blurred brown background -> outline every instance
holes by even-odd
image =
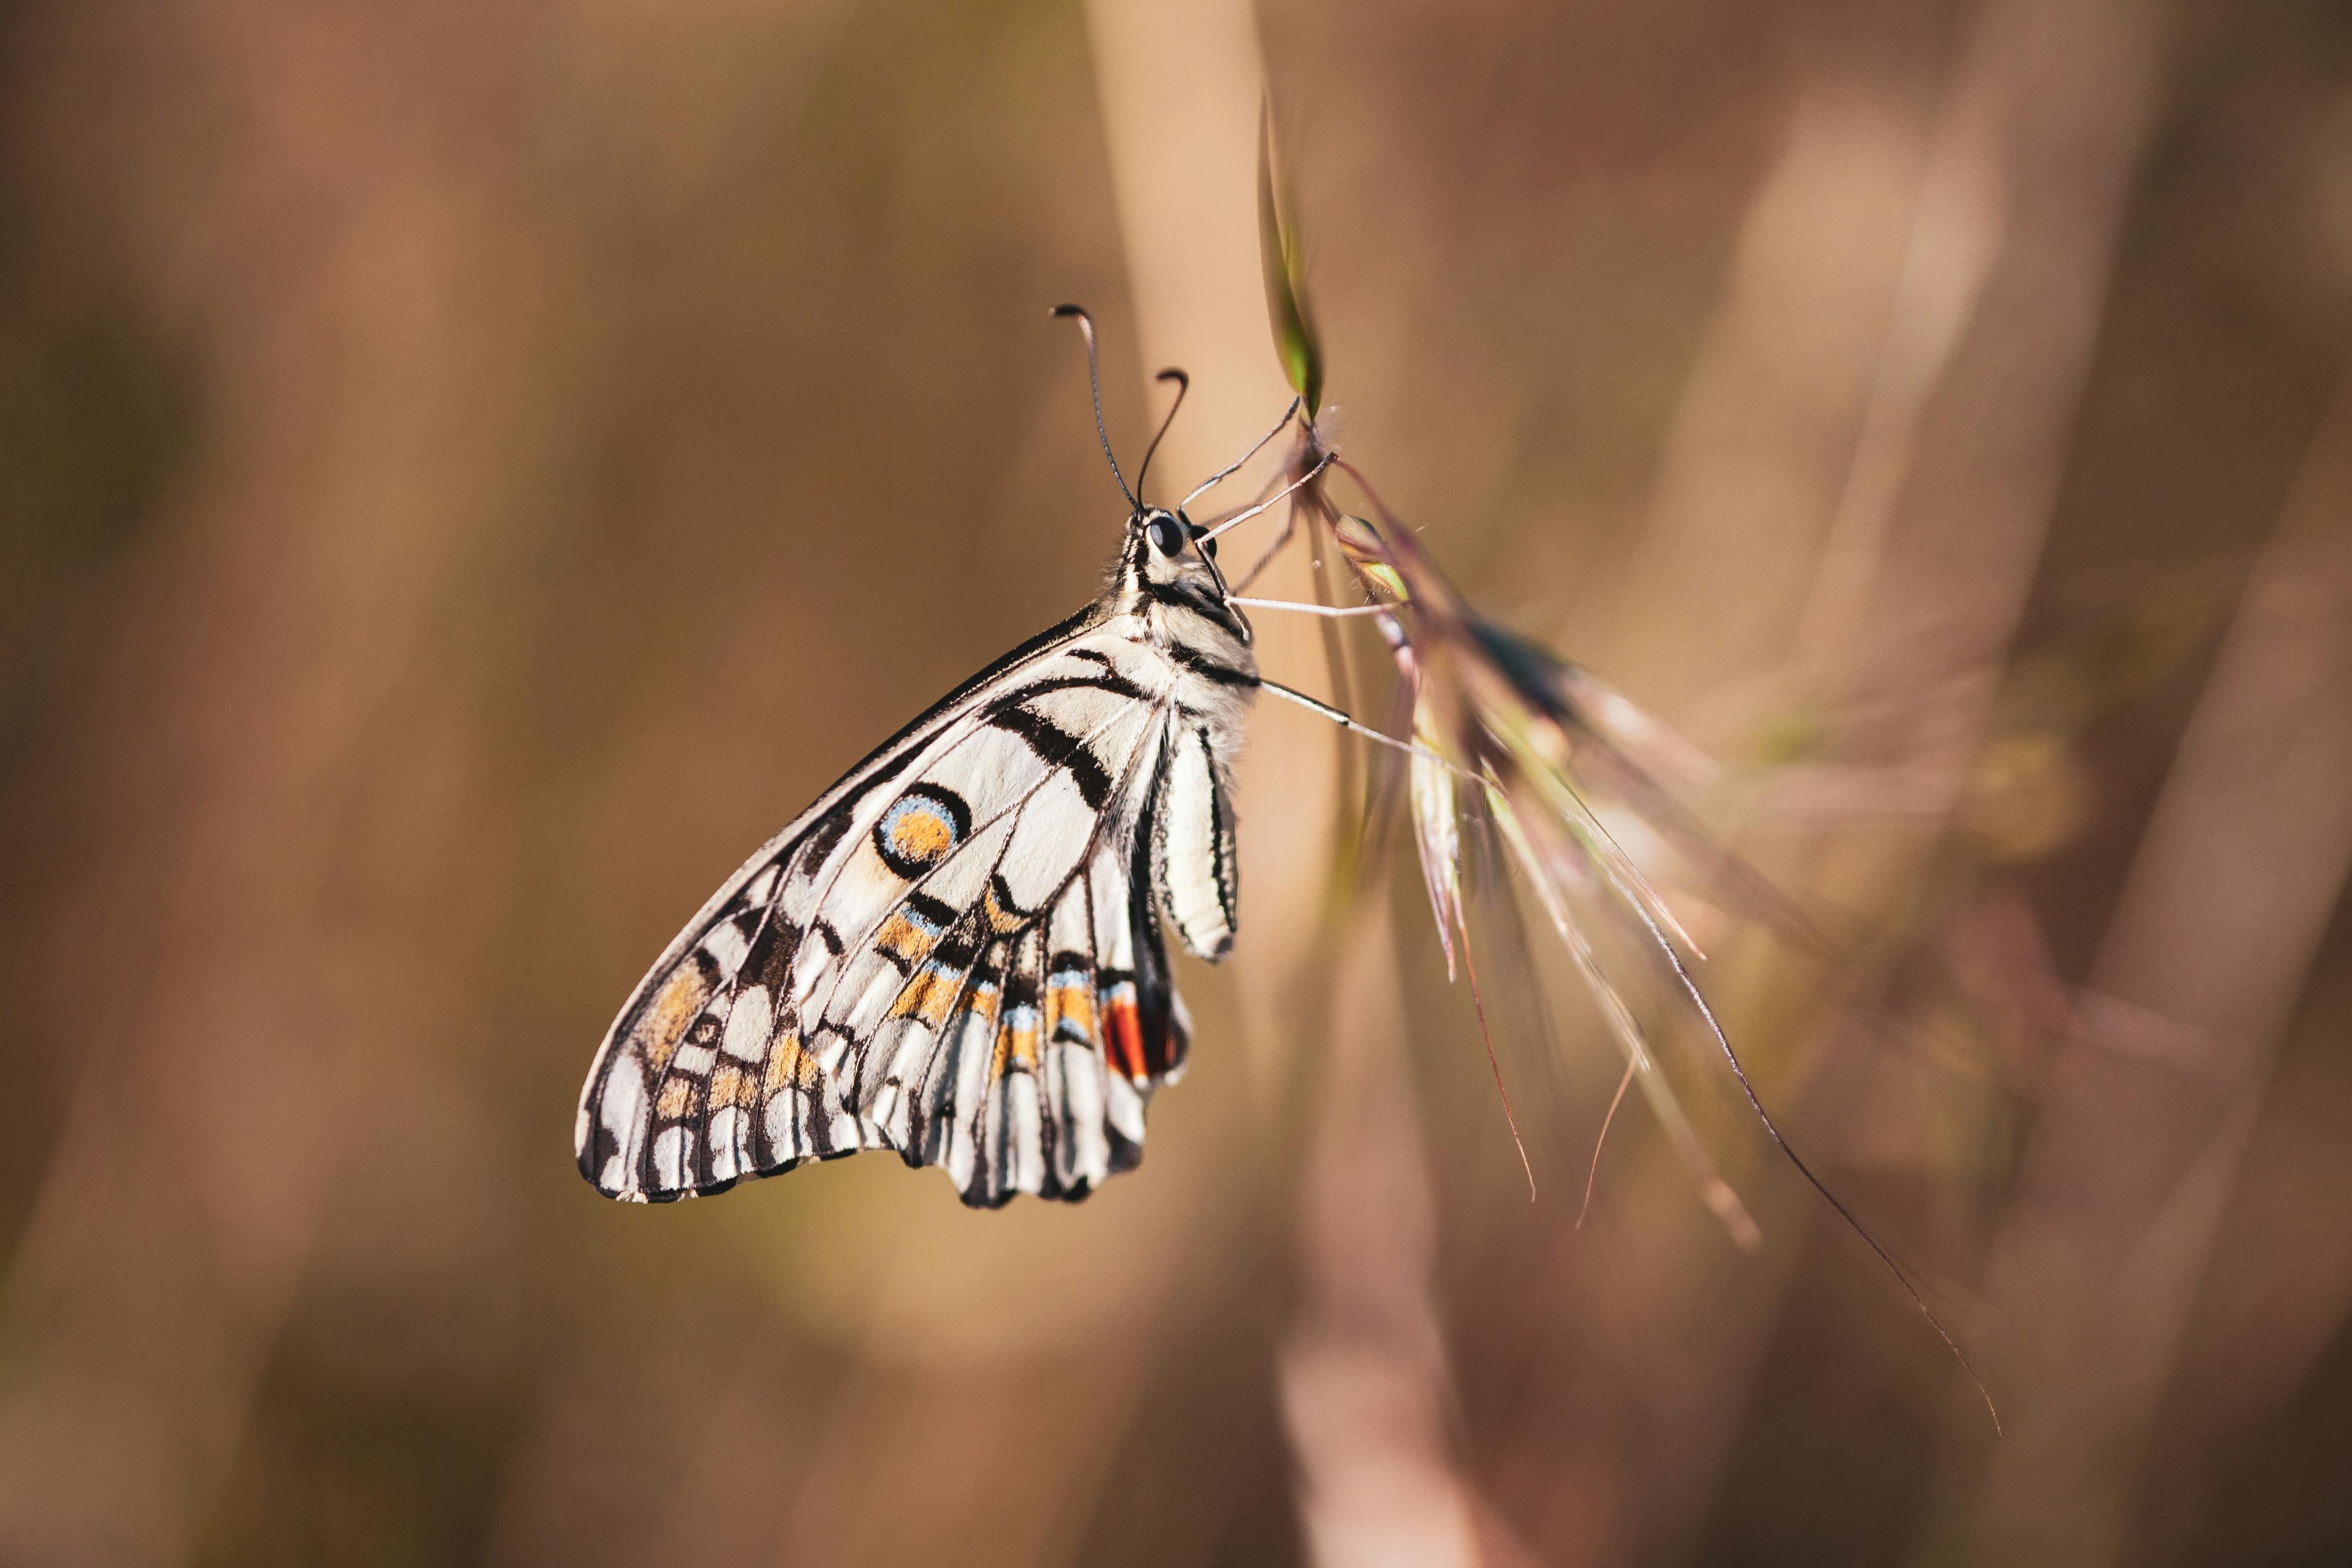
[[[0,29],[0,1563],[2313,1563],[2352,1562],[2352,14],[2333,0],[1202,5],[600,0],[321,5],[16,0]],[[1616,1061],[1546,942],[1494,967],[1502,1047],[1543,1195],[1528,1205],[1461,988],[1449,988],[1409,871],[1332,916],[1318,902],[1339,808],[1332,737],[1262,705],[1244,790],[1243,948],[1230,972],[1184,968],[1200,1035],[1191,1076],[1157,1103],[1148,1164],[1083,1207],[966,1214],[940,1178],[870,1157],[664,1210],[605,1205],[572,1168],[572,1107],[597,1036],[645,964],[739,859],[913,711],[1090,592],[1119,524],[1059,299],[1097,310],[1114,436],[1137,450],[1158,363],[1195,371],[1171,482],[1228,455],[1281,405],[1256,287],[1249,161],[1261,71],[1282,94],[1345,444],[1474,594],[1693,733],[1727,763],[1708,814],[1851,942],[1835,974],[1721,931],[1708,978],[1785,1124],[1923,1281],[2002,1404],[2003,1439],[1894,1285],[1727,1106],[1706,1124],[1769,1239],[1743,1256],[1630,1101],[1572,1228]],[[1327,690],[1318,639],[1268,626],[1269,671]]]

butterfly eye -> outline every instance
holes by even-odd
[[[1162,512],[1153,517],[1149,526],[1150,541],[1155,550],[1163,557],[1172,558],[1181,553],[1186,541],[1182,529],[1171,515]]]
[[[1199,542],[1206,530],[1202,526],[1192,521],[1189,517],[1180,512],[1177,516],[1190,538]],[[1216,559],[1218,548],[1216,540],[1212,538],[1199,546],[1207,559],[1213,561]]]

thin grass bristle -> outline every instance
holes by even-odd
[[[1634,1060],[1629,1059],[1605,1114],[1593,1148],[1581,1203],[1572,1229],[1580,1232],[1588,1215],[1597,1179],[1597,1174],[1607,1136],[1615,1116],[1633,1080],[1639,1063]]]

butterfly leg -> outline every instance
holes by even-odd
[[[1202,532],[1197,542],[1203,545],[1225,532],[1260,515],[1315,479],[1332,463],[1333,458],[1327,454],[1306,473],[1265,499],[1245,508]]]
[[[1437,762],[1457,775],[1483,785],[1484,779],[1428,747],[1398,739],[1357,720],[1344,711],[1286,685],[1261,678],[1260,688],[1317,713],[1346,729],[1373,742],[1404,753]]]
[[[1284,429],[1297,413],[1303,401],[1295,396],[1279,421],[1239,458],[1199,485],[1179,503],[1177,509],[1181,514],[1195,499],[1222,482],[1246,464]]]
[[[1297,525],[1297,515],[1295,510],[1286,516],[1283,525],[1277,535],[1261,554],[1252,567],[1236,586],[1237,591],[1245,591],[1287,545],[1295,535]]]
[[[1393,607],[1381,604],[1370,604],[1353,606],[1328,606],[1296,601],[1250,598],[1235,593],[1227,597],[1227,602],[1246,608],[1293,612],[1333,619],[1381,614],[1388,612]],[[1276,546],[1277,549],[1283,541],[1278,539]],[[1246,586],[1246,577],[1241,586]]]

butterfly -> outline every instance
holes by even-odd
[[[665,1202],[867,1149],[895,1150],[909,1166],[943,1166],[968,1205],[996,1207],[1020,1193],[1075,1201],[1140,1160],[1147,1102],[1183,1071],[1192,1029],[1172,982],[1163,922],[1192,954],[1213,962],[1230,951],[1239,916],[1231,770],[1259,686],[1251,627],[1215,563],[1214,530],[1136,498],[1110,460],[1130,513],[1099,598],[988,666],[885,742],[761,849],[714,894],[637,986],[600,1046],[579,1103],[574,1142],[581,1171],[603,1194],[623,1200]],[[1084,334],[1106,457],[1092,323],[1073,306]],[[1265,441],[1185,500],[1245,464]]]

